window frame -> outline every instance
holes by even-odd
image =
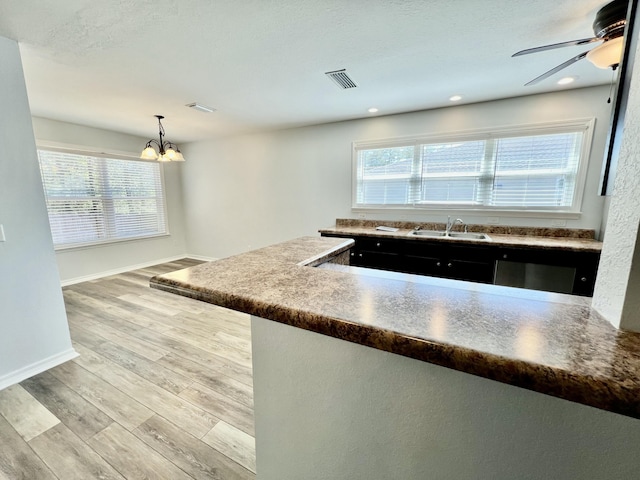
[[[170,236],[169,221],[169,217],[166,198],[166,189],[164,165],[158,161],[159,174],[162,197],[160,200],[164,212],[164,232],[127,237],[115,237],[99,240],[62,244],[54,244],[54,251],[60,251],[79,250],[83,249],[108,245]],[[125,151],[107,150],[95,150],[85,146],[80,146],[44,141],[36,141],[36,148],[38,152],[42,150],[60,153],[75,155],[118,160],[132,161],[146,163],[156,163],[146,160],[141,160],[137,154]],[[43,193],[45,202],[48,200],[43,186]],[[38,166],[40,170],[40,163],[38,159]]]
[[[579,218],[581,215],[588,169],[590,161],[596,118],[580,118],[579,119],[468,130],[426,135],[407,136],[374,140],[356,141],[352,142],[352,212],[387,213],[392,212],[420,214],[429,212],[446,213],[453,211],[462,211],[483,214],[492,214],[504,216]],[[549,207],[537,207],[533,208],[512,206],[506,207],[452,203],[374,204],[358,204],[358,154],[360,150],[409,146],[417,145],[493,139],[552,134],[571,133],[580,131],[583,133],[575,182],[572,207],[561,208]]]

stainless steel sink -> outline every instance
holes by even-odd
[[[491,238],[485,233],[463,232],[450,232],[448,235],[453,238],[469,239],[484,240],[491,240]]]
[[[444,231],[422,230],[414,230],[409,233],[410,237],[411,236],[446,238],[470,239],[473,240],[485,240],[489,241],[492,239],[486,233],[466,232],[448,232]]]
[[[411,235],[429,237],[445,237],[447,232],[443,231],[421,230],[420,230],[414,230],[409,234]]]

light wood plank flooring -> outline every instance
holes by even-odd
[[[236,480],[255,479],[255,453],[249,316],[149,288],[148,283],[151,276],[191,266],[201,262],[185,259],[63,288],[73,345],[80,357],[0,392],[0,480],[79,479],[197,479]]]

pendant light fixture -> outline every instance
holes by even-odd
[[[141,154],[140,158],[146,160],[156,160],[160,162],[179,161],[185,161],[183,156],[177,146],[177,145],[172,142],[163,140],[165,133],[164,127],[162,125],[161,120],[165,117],[161,115],[154,115],[158,119],[159,131],[159,141],[154,139],[149,140]],[[157,152],[153,145],[157,146],[158,150]]]

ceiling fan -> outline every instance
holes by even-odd
[[[597,13],[593,25],[594,37],[569,41],[532,48],[517,52],[511,56],[514,57],[563,47],[587,44],[602,41],[601,45],[573,57],[565,62],[546,72],[525,84],[525,86],[536,84],[578,61],[586,58],[599,68],[605,69],[610,67],[615,70],[619,66],[623,45],[623,36],[626,23],[629,0],[615,0],[602,7]]]

